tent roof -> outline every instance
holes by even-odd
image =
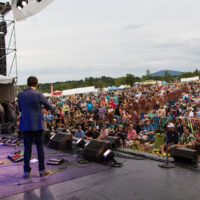
[[[63,90],[63,94],[62,92],[63,96],[65,96],[75,94],[83,94],[93,92],[97,91],[96,90],[94,86],[90,86],[90,87],[74,88],[76,89]]]
[[[2,75],[0,75],[0,84],[12,84],[14,82],[14,78],[13,77],[9,77]]]
[[[106,88],[109,90],[119,90],[119,88],[115,86],[110,86]]]

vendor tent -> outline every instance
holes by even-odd
[[[62,91],[57,90],[53,92],[53,96],[62,96]]]
[[[118,89],[128,89],[132,87],[129,85],[122,85],[118,87],[120,88]]]
[[[107,88],[109,91],[114,90],[119,90],[119,88],[115,86],[110,86]]]
[[[183,78],[181,78],[181,82],[187,82],[198,81],[199,80],[199,76],[194,76],[196,77]]]
[[[147,80],[143,82],[140,82],[140,85],[144,86],[149,85],[155,85],[156,83],[156,81],[152,80]]]
[[[84,94],[92,92],[96,92],[96,90],[94,86],[90,86],[92,87],[86,87],[71,89],[67,90],[63,90],[62,95],[64,96],[78,94]]]
[[[125,89],[124,85],[122,85],[118,88],[121,89]]]
[[[9,77],[1,75],[0,76],[0,99],[7,100],[5,101],[13,102],[15,100],[15,96],[14,87],[15,79],[13,77]]]
[[[167,82],[165,81],[160,82],[163,84],[167,84]]]

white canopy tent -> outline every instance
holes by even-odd
[[[122,86],[119,86],[119,89],[125,89],[124,85],[120,85]]]
[[[118,89],[128,89],[132,87],[129,85],[122,85],[118,87],[120,88]]]
[[[46,97],[50,97],[52,95],[49,93],[44,93],[42,94]]]
[[[94,86],[90,86],[92,87],[86,87],[71,89],[67,90],[63,90],[62,95],[65,96],[77,94],[84,94],[92,92],[96,92],[96,90]]]
[[[196,77],[185,78],[181,78],[181,82],[185,82],[198,81],[199,80],[199,76],[194,76]]]

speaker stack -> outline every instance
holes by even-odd
[[[112,148],[116,148],[121,146],[120,139],[117,137],[111,136],[107,136],[104,140],[111,142],[112,146]]]
[[[72,147],[72,136],[71,134],[67,134],[62,132],[60,132],[51,137],[49,143],[48,142],[48,147],[56,150],[63,150],[70,149],[71,151]]]
[[[103,155],[105,151],[112,148],[112,143],[110,141],[102,140],[91,140],[85,147],[83,154],[86,159],[97,162],[101,162],[103,159]]]
[[[1,125],[1,134],[4,134],[2,135],[7,134],[8,135],[9,134],[13,134],[15,129],[14,125],[12,124],[14,123],[4,123],[2,124]]]
[[[56,134],[59,133],[63,132],[64,134],[66,131],[66,129],[64,128],[57,128],[55,131]]]
[[[175,161],[176,162],[191,163],[198,163],[198,158],[197,160],[198,155],[198,151],[196,150],[184,148],[175,148],[177,149],[173,149],[171,152],[172,155]]]

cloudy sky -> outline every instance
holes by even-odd
[[[50,82],[83,79],[90,76],[98,77],[103,75],[114,77],[119,77],[129,73],[139,76],[145,73],[148,68],[152,73],[162,69],[167,69],[185,71],[191,71],[199,67],[200,59],[200,0],[55,0],[52,4],[47,7],[41,12],[25,21],[17,22],[16,27],[18,58],[19,83],[24,83],[27,77],[32,74],[38,76],[40,82]]]

